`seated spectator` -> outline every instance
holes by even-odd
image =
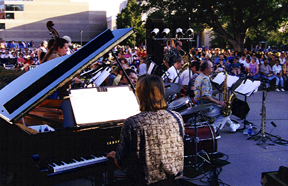
[[[286,60],[285,55],[284,51],[283,53],[282,51],[279,58],[280,64],[282,66],[283,66]]]
[[[269,64],[267,59],[264,59],[264,63],[265,64],[261,65],[260,70],[260,75],[262,80],[267,80],[266,87],[267,88],[271,87],[270,86],[269,82],[274,79],[276,79],[276,76],[272,73],[272,69]]]
[[[124,58],[121,58],[119,59],[122,66],[124,70],[128,69],[129,65],[128,61]]]
[[[220,64],[216,64],[216,71],[217,73],[225,71],[226,67],[223,60],[222,60],[218,63]]]
[[[275,91],[280,91],[278,88],[279,84],[279,80],[280,81],[281,91],[284,91],[285,91],[283,87],[284,87],[284,81],[282,75],[282,68],[279,62],[279,59],[276,59],[275,64],[272,68],[273,73],[276,77],[276,87]]]
[[[259,67],[257,63],[256,62],[256,58],[252,58],[250,63],[249,66],[248,71],[249,75],[247,75],[253,79],[258,79],[260,76],[258,72],[259,72]]]
[[[248,71],[250,63],[250,58],[248,57],[246,57],[246,61],[243,66],[244,68],[244,73],[248,74]]]
[[[235,57],[234,54],[234,52],[230,52],[229,56],[227,58],[227,63],[229,61],[230,64],[232,64]]]
[[[284,80],[284,89],[287,90],[288,86],[287,87],[288,83],[288,80],[287,82],[288,78],[288,59],[287,59],[282,67],[282,71],[283,71],[282,75]]]
[[[33,61],[30,55],[27,55],[25,59],[24,57],[24,64],[22,68],[21,69],[21,70],[25,70],[26,72],[30,69],[29,68],[33,63]]]
[[[16,70],[18,70],[22,67],[23,67],[25,59],[24,60],[23,55],[24,54],[20,53],[17,59],[17,63],[15,67],[16,67]]]
[[[240,69],[241,67],[239,63],[238,62],[237,58],[235,58],[234,57],[233,62],[231,65],[232,73],[236,75],[237,76],[241,74],[241,70]]]
[[[244,53],[240,56],[242,57],[239,59],[239,63],[244,65],[246,62],[246,57]]]
[[[143,59],[140,60],[139,71],[139,76],[140,76],[147,73],[147,65],[145,60]]]

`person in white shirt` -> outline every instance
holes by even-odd
[[[176,59],[176,60],[173,66],[170,67],[167,71],[169,75],[168,74],[167,82],[176,83],[180,82],[179,81],[179,70],[183,67],[181,66],[185,63],[184,62],[181,58],[180,58]]]
[[[286,60],[285,55],[285,54],[283,51],[280,55],[279,62],[280,60],[280,65],[283,66]]]
[[[146,74],[147,70],[147,65],[145,60],[143,59],[140,60],[139,70],[139,74],[138,75],[140,76],[144,74]]]
[[[179,78],[179,82],[178,83],[185,89],[187,89],[188,84],[190,79],[193,75],[193,73],[191,69],[189,69],[189,67],[181,73]]]
[[[246,59],[245,54],[242,54],[240,60],[239,58],[239,63],[245,65],[246,63]]]
[[[282,67],[279,63],[279,59],[276,59],[275,63],[276,61],[276,63],[272,68],[273,73],[276,77],[276,90],[274,91],[280,91],[278,88],[279,82],[280,80],[281,91],[284,91],[285,91],[283,87],[284,87],[284,81],[282,75]]]

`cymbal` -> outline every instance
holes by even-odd
[[[168,97],[178,93],[181,91],[182,87],[180,84],[174,83],[166,83],[164,84],[165,92],[165,96]]]
[[[209,103],[207,104],[197,105],[193,107],[191,107],[179,112],[181,115],[186,115],[198,112],[203,110],[213,105],[213,103]]]

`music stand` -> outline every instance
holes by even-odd
[[[236,88],[235,88],[234,92],[244,96],[245,98],[245,103],[247,103],[247,97],[249,97],[254,94],[254,93],[258,91],[259,86],[261,85],[261,81],[252,81],[249,79],[244,79],[246,80],[242,80],[241,84]],[[255,128],[257,127],[252,123],[246,120],[246,118],[247,116],[245,116],[244,121],[244,127],[241,129],[238,130],[243,130],[243,134],[247,134],[248,133],[246,129],[246,125],[250,124]],[[249,113],[245,114],[247,115]]]
[[[75,119],[76,124],[79,126],[86,126],[90,125],[101,124],[104,122],[108,123],[114,121],[118,121],[123,120],[133,115],[140,113],[139,109],[139,105],[136,96],[131,88],[127,85],[123,86],[113,86],[79,89],[72,89],[70,95],[70,99]],[[119,107],[115,107],[115,105],[121,106],[121,110]],[[121,99],[118,98],[121,97]]]

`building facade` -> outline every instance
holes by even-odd
[[[50,39],[53,35],[51,35],[46,26],[47,21],[53,21],[54,25],[53,28],[56,29],[60,36],[68,35],[72,40],[72,42],[88,42],[107,28],[107,18],[105,10],[101,11],[93,10],[89,7],[89,2],[82,1],[76,2],[69,0],[20,0],[10,1],[4,0],[6,1],[0,1],[0,38],[6,41],[29,41],[33,40],[34,44],[37,45],[44,40]]]

